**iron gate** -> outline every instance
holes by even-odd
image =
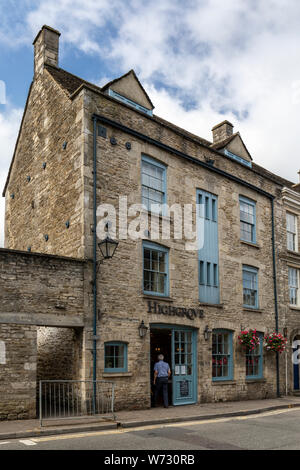
[[[49,421],[65,419],[73,419],[95,417],[110,419],[114,419],[114,392],[115,386],[114,382],[86,380],[41,380],[39,383],[39,411],[40,425],[42,426],[45,420]]]

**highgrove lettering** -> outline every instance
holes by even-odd
[[[204,318],[204,311],[200,309],[177,307],[169,305],[161,305],[154,301],[148,301],[148,313],[160,314],[165,315],[172,316],[185,317],[193,321],[195,318]]]

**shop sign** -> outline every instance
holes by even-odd
[[[159,314],[171,316],[185,317],[193,321],[196,318],[204,318],[204,311],[200,309],[190,308],[179,307],[168,305],[161,305],[154,301],[148,301],[148,313]]]

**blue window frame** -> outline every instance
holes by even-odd
[[[258,269],[254,267],[243,265],[243,303],[244,307],[255,308],[259,308],[258,293]]]
[[[256,203],[253,201],[241,195],[239,199],[240,203],[240,234],[241,240],[256,243]]]
[[[127,372],[127,344],[123,342],[107,342],[104,346],[105,350],[104,357],[104,372]]]
[[[218,197],[215,195],[202,190],[197,190],[198,214],[197,225],[198,232],[197,234],[199,243],[201,247],[198,252],[199,268],[199,298],[200,302],[215,304],[219,304],[219,264],[218,241]]]
[[[250,379],[261,378],[263,377],[263,335],[262,333],[258,333],[258,335],[260,339],[260,344],[256,346],[256,348],[255,349],[251,351],[247,351],[246,356],[246,379]]]
[[[291,251],[298,251],[297,235],[297,231],[298,219],[296,215],[287,212],[286,215],[287,235],[287,249]]]
[[[109,89],[108,92],[109,96],[110,96],[128,105],[133,107],[138,110],[151,116],[153,115],[153,111],[149,109],[148,109],[141,105],[123,96],[116,92],[111,89]]]
[[[166,248],[156,244],[144,241],[143,244],[143,291],[145,294],[149,294],[161,296],[169,296],[169,277],[168,273],[169,269],[168,264],[168,260],[169,250]]]
[[[299,288],[300,270],[295,268],[289,267],[288,270],[289,290],[289,301],[291,305],[294,305],[299,306]]]
[[[213,330],[212,337],[212,381],[229,380],[233,380],[233,335],[231,331],[225,330]]]
[[[165,206],[167,198],[166,177],[166,166],[149,157],[145,155],[142,155],[141,169],[142,197],[142,204],[144,204],[147,210],[153,212],[160,213],[165,216]]]
[[[224,154],[230,158],[235,160],[242,164],[251,168],[252,168],[252,162],[245,159],[233,153],[226,149],[224,150]]]

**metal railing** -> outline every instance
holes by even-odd
[[[114,394],[115,386],[114,382],[86,380],[41,380],[39,383],[39,412],[40,426],[43,426],[43,420],[51,421],[55,420],[87,418],[95,417],[99,418],[114,419]]]

